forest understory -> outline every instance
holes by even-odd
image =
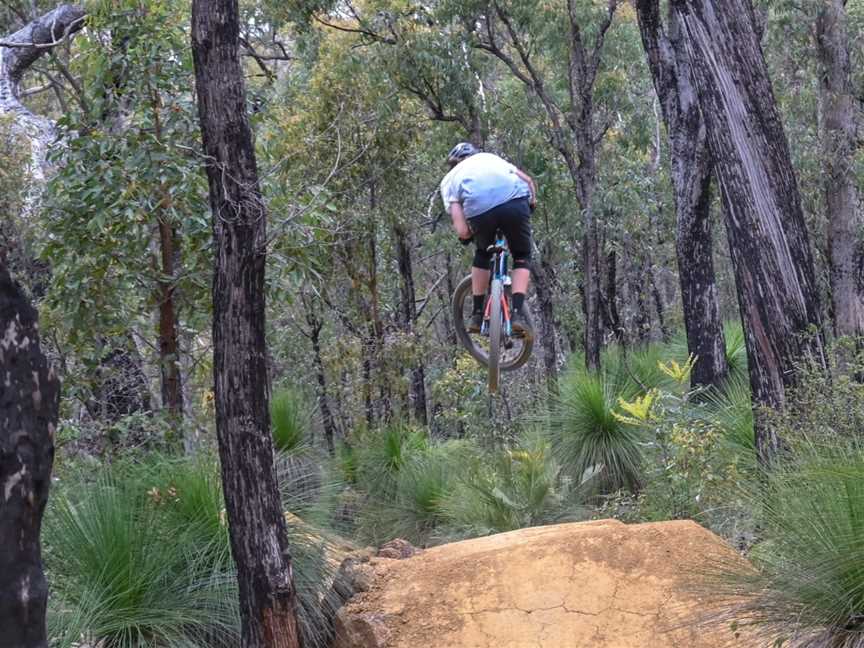
[[[694,577],[694,585],[725,629],[745,628],[768,647],[857,648],[864,646],[864,234],[861,214],[864,3],[859,0],[673,0],[441,1],[113,0],[1,0],[0,10],[0,386],[0,648],[329,648],[336,613],[352,592],[341,564],[351,553],[402,539],[420,548],[542,525],[613,518],[628,523],[691,519],[728,542],[736,557]],[[438,192],[448,151],[462,140],[510,161],[537,183],[528,307],[536,331],[532,358],[489,393],[488,372],[460,343],[451,298],[472,265],[473,249],[460,246]]]

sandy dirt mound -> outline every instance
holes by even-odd
[[[336,648],[591,648],[714,648],[727,645],[746,646],[722,628],[693,627],[693,614],[703,606],[686,585],[685,565],[709,554],[731,551],[714,535],[691,521],[628,525],[613,520],[534,528],[436,547],[405,560],[374,558],[358,569],[360,588],[367,590],[354,596],[338,615]]]

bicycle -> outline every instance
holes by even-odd
[[[511,323],[510,306],[512,294],[508,263],[509,252],[505,238],[500,230],[496,234],[495,243],[487,248],[493,254],[490,266],[491,271],[482,327],[476,340],[467,329],[465,323],[471,316],[473,305],[472,276],[468,275],[459,284],[454,292],[452,303],[454,323],[458,339],[470,354],[479,362],[488,368],[488,384],[490,393],[497,393],[501,371],[512,371],[524,365],[530,357],[533,347],[534,331],[529,312],[525,311],[525,317],[528,328],[520,334],[514,334]]]

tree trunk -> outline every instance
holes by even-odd
[[[296,597],[284,519],[277,486],[269,421],[265,333],[265,290],[266,210],[260,192],[254,148],[247,116],[244,81],[238,53],[239,21],[237,0],[194,0],[192,7],[192,45],[200,119],[213,219],[215,268],[213,287],[214,372],[217,434],[233,559],[237,565],[241,619],[241,645],[245,648],[298,648],[301,641],[295,612]]]
[[[600,247],[599,227],[593,209],[593,199],[596,177],[596,166],[594,154],[594,142],[591,127],[593,123],[593,109],[592,99],[590,95],[582,99],[586,122],[580,125],[576,133],[579,162],[569,154],[565,156],[571,176],[574,182],[576,195],[582,214],[583,233],[581,242],[582,298],[582,308],[584,320],[583,343],[586,367],[593,372],[599,370],[602,345]]]
[[[160,278],[158,282],[159,290],[159,353],[160,359],[162,404],[172,416],[179,420],[183,415],[183,396],[180,369],[178,335],[175,300],[174,299],[174,249],[175,233],[170,224],[161,219],[159,223],[161,262]]]
[[[328,402],[326,376],[321,353],[320,336],[323,324],[314,311],[311,304],[307,306],[306,318],[310,328],[309,335],[313,350],[313,357],[316,373],[318,407],[321,413],[323,431],[328,452],[332,456],[335,451],[335,425],[333,416]]]
[[[158,281],[159,327],[159,348],[162,406],[178,421],[183,417],[183,395],[180,366],[176,302],[174,297],[175,289],[175,260],[179,259],[175,228],[171,224],[168,211],[172,204],[172,198],[170,190],[166,183],[160,183],[159,193],[162,197],[156,210],[158,224],[160,255],[161,264]],[[162,141],[161,101],[158,91],[151,89],[151,104],[154,126],[154,132],[158,141]]]
[[[824,120],[822,132],[823,174],[827,214],[831,288],[835,335],[859,338],[864,334],[864,286],[861,231],[862,223],[859,208],[855,172],[855,151],[857,143],[856,107],[850,80],[850,67],[845,0],[823,0],[817,23],[817,47],[820,65],[820,90],[822,97]]]
[[[549,241],[546,241],[542,252],[532,265],[535,292],[539,303],[540,317],[540,337],[543,347],[543,356],[547,388],[550,395],[554,397],[558,392],[558,344],[554,317],[553,284],[553,270],[549,261]]]
[[[602,299],[601,310],[604,327],[611,332],[618,344],[626,347],[626,341],[617,302],[617,250],[611,249],[605,257],[605,270],[606,284],[601,295]]]
[[[0,352],[0,372],[5,378],[0,384],[0,515],[0,616],[0,648],[47,648],[46,611],[48,588],[42,565],[40,539],[41,521],[47,501],[54,450],[53,438],[58,416],[59,384],[40,347],[36,311],[28,302],[19,286],[11,280],[4,260],[0,257],[0,331],[4,332]]]
[[[42,56],[51,50],[53,45],[83,28],[85,15],[83,7],[65,3],[3,39],[8,42],[35,45],[24,47],[0,47],[0,114],[10,115],[18,133],[24,135],[31,144],[31,169],[37,189],[31,193],[27,211],[31,210],[41,191],[41,186],[46,178],[47,152],[55,137],[55,126],[49,119],[33,114],[20,101],[19,85],[25,72]]]
[[[685,327],[689,354],[697,358],[691,377],[691,386],[720,386],[728,374],[723,331],[712,255],[713,245],[710,215],[710,191],[711,163],[707,143],[707,135],[691,77],[690,66],[676,14],[670,10],[668,35],[664,31],[660,17],[658,0],[637,0],[636,7],[642,39],[670,143],[671,172],[674,188],[676,211],[676,251]]]
[[[795,364],[808,354],[825,366],[813,260],[788,146],[752,17],[752,6],[748,0],[690,0],[674,0],[709,136],[709,142],[724,202],[726,221],[746,339],[752,393],[756,404],[781,409],[786,403],[786,388],[796,383]],[[757,423],[756,444],[760,461],[768,465],[782,445],[775,431]]]
[[[649,257],[648,262],[645,267],[651,287],[653,297],[662,341],[666,343],[670,340],[671,334],[665,322],[665,315],[667,308],[666,304],[663,298],[662,290],[657,280],[654,263]]]
[[[407,232],[402,225],[396,224],[394,228],[398,265],[400,276],[401,314],[403,330],[409,335],[414,336],[417,315],[415,287]],[[427,425],[427,404],[425,382],[425,369],[422,359],[417,359],[411,370],[411,395],[415,419],[423,426]]]
[[[631,262],[631,293],[635,299],[635,312],[633,322],[636,342],[640,345],[645,345],[650,341],[652,322],[647,302],[646,279],[646,263],[644,259],[636,258]]]

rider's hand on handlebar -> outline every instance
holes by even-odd
[[[472,243],[473,241],[473,235],[466,238],[459,238],[460,243],[464,246],[466,246]]]

